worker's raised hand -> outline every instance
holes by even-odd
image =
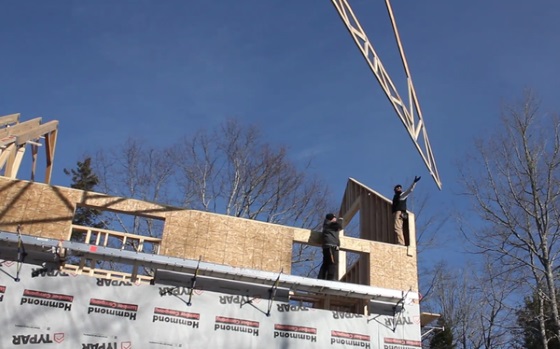
[[[414,183],[417,183],[421,178],[421,176],[415,176],[414,181]]]

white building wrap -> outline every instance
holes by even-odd
[[[79,349],[214,348],[242,349],[259,348],[356,348],[411,349],[421,348],[419,305],[415,303],[405,304],[404,309],[396,314],[380,314],[362,315],[307,308],[280,302],[269,303],[268,299],[256,299],[196,290],[190,296],[188,287],[181,288],[153,285],[136,285],[123,282],[52,272],[32,278],[31,273],[35,266],[23,265],[19,273],[21,281],[16,283],[17,263],[8,261],[2,263],[0,271],[0,324],[2,329],[0,348],[75,348]]]

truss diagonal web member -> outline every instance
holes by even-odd
[[[391,6],[389,0],[385,0],[386,5],[390,18],[407,79],[408,99],[408,103],[405,103],[399,94],[393,82],[384,67],[380,59],[354,13],[347,0],[331,0],[348,30],[393,107],[415,145],[437,186],[441,190],[442,184],[437,169],[425,125],[404,52]]]

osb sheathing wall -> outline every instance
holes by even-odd
[[[190,210],[182,210],[167,215],[164,233],[164,239],[160,253],[165,255],[197,259],[201,257],[205,261],[229,265],[237,267],[246,267],[261,270],[277,272],[283,271],[289,273],[291,269],[291,259],[293,235],[293,228],[222,215]]]
[[[341,250],[361,253],[365,256],[364,260],[369,261],[369,274],[363,278],[369,280],[369,285],[382,288],[418,291],[417,263],[416,250],[415,246],[408,246],[408,247],[392,244],[348,237],[341,237]],[[309,231],[301,229],[294,229],[294,241],[303,243],[320,244],[320,233],[316,232],[309,233]]]
[[[418,291],[417,268],[416,257],[411,257],[409,252],[406,248],[397,245],[381,243],[371,243],[375,244],[374,251],[370,256],[370,276],[371,284],[383,288],[388,288],[409,291],[407,290]]]
[[[286,227],[210,213],[180,209],[136,200],[109,196],[102,194],[61,187],[50,186],[46,184],[15,180],[0,177],[0,194],[3,199],[0,203],[0,230],[15,232],[18,225],[22,224],[22,233],[43,237],[58,239],[67,239],[71,230],[71,224],[75,208],[79,204],[102,209],[161,219],[165,220],[160,253],[169,256],[196,259],[201,257],[203,261],[277,272],[282,270],[288,274],[291,269],[291,249],[293,238],[293,228]]]
[[[203,261],[267,271],[290,273],[292,245],[296,242],[320,245],[320,234],[307,230],[198,211],[187,210],[130,199],[109,196],[102,194],[0,177],[0,230],[15,232],[18,225],[22,224],[22,233],[36,236],[66,240],[70,234],[73,215],[77,205],[82,205],[143,216],[164,219],[164,226],[160,254],[175,257],[194,259],[201,257]],[[341,249],[362,252],[370,255],[371,265],[371,286],[407,290],[417,283],[415,254],[408,256],[404,247],[358,239],[343,237],[341,241]]]

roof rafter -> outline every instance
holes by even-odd
[[[10,124],[17,123],[19,122],[19,118],[20,114],[18,113],[16,114],[12,114],[0,117],[0,127],[2,127]]]

